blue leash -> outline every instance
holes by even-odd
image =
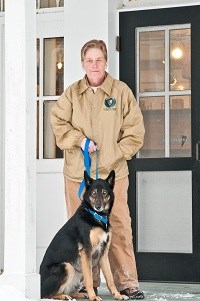
[[[91,160],[88,149],[90,141],[89,137],[88,139],[87,137],[84,149],[84,151],[82,150],[83,155],[84,159],[84,163],[85,169],[90,177]],[[81,199],[81,195],[85,187],[85,183],[84,179],[83,179],[79,187],[78,194],[79,199]],[[96,150],[96,179],[98,179],[98,150]]]

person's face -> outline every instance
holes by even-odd
[[[91,48],[87,50],[84,60],[82,62],[83,69],[85,70],[89,83],[92,87],[96,87],[101,85],[105,78],[105,71],[107,64],[107,63],[104,57],[102,50],[101,50],[97,48]]]

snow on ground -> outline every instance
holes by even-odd
[[[198,300],[200,301],[200,294],[186,293],[174,293],[166,292],[168,293],[162,292],[153,292],[145,291],[144,289],[145,298],[146,300],[150,301],[172,301],[170,300],[177,301],[187,301],[185,300],[189,301]]]

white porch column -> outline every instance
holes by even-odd
[[[36,5],[35,0],[6,0],[5,3],[5,226],[4,259],[4,272],[0,279],[0,284],[12,285],[21,290],[27,298],[39,298],[39,276],[36,272],[36,203],[36,99]]]

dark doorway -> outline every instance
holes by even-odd
[[[200,79],[200,24],[199,20],[200,12],[200,6],[158,9],[145,11],[120,12],[119,17],[120,39],[121,43],[120,50],[120,79],[127,83],[137,98],[143,113],[146,129],[145,144],[138,156],[129,162],[130,178],[129,202],[133,225],[134,243],[139,276],[139,280],[162,281],[200,282],[200,276],[200,156],[199,152],[200,142],[200,91],[199,87]],[[173,60],[171,54],[174,37],[179,37],[178,48],[183,43],[184,31],[190,34],[190,52],[187,58]],[[184,60],[188,65],[179,63]],[[162,47],[163,42],[163,53],[159,52]],[[147,57],[152,52],[153,56]]]

